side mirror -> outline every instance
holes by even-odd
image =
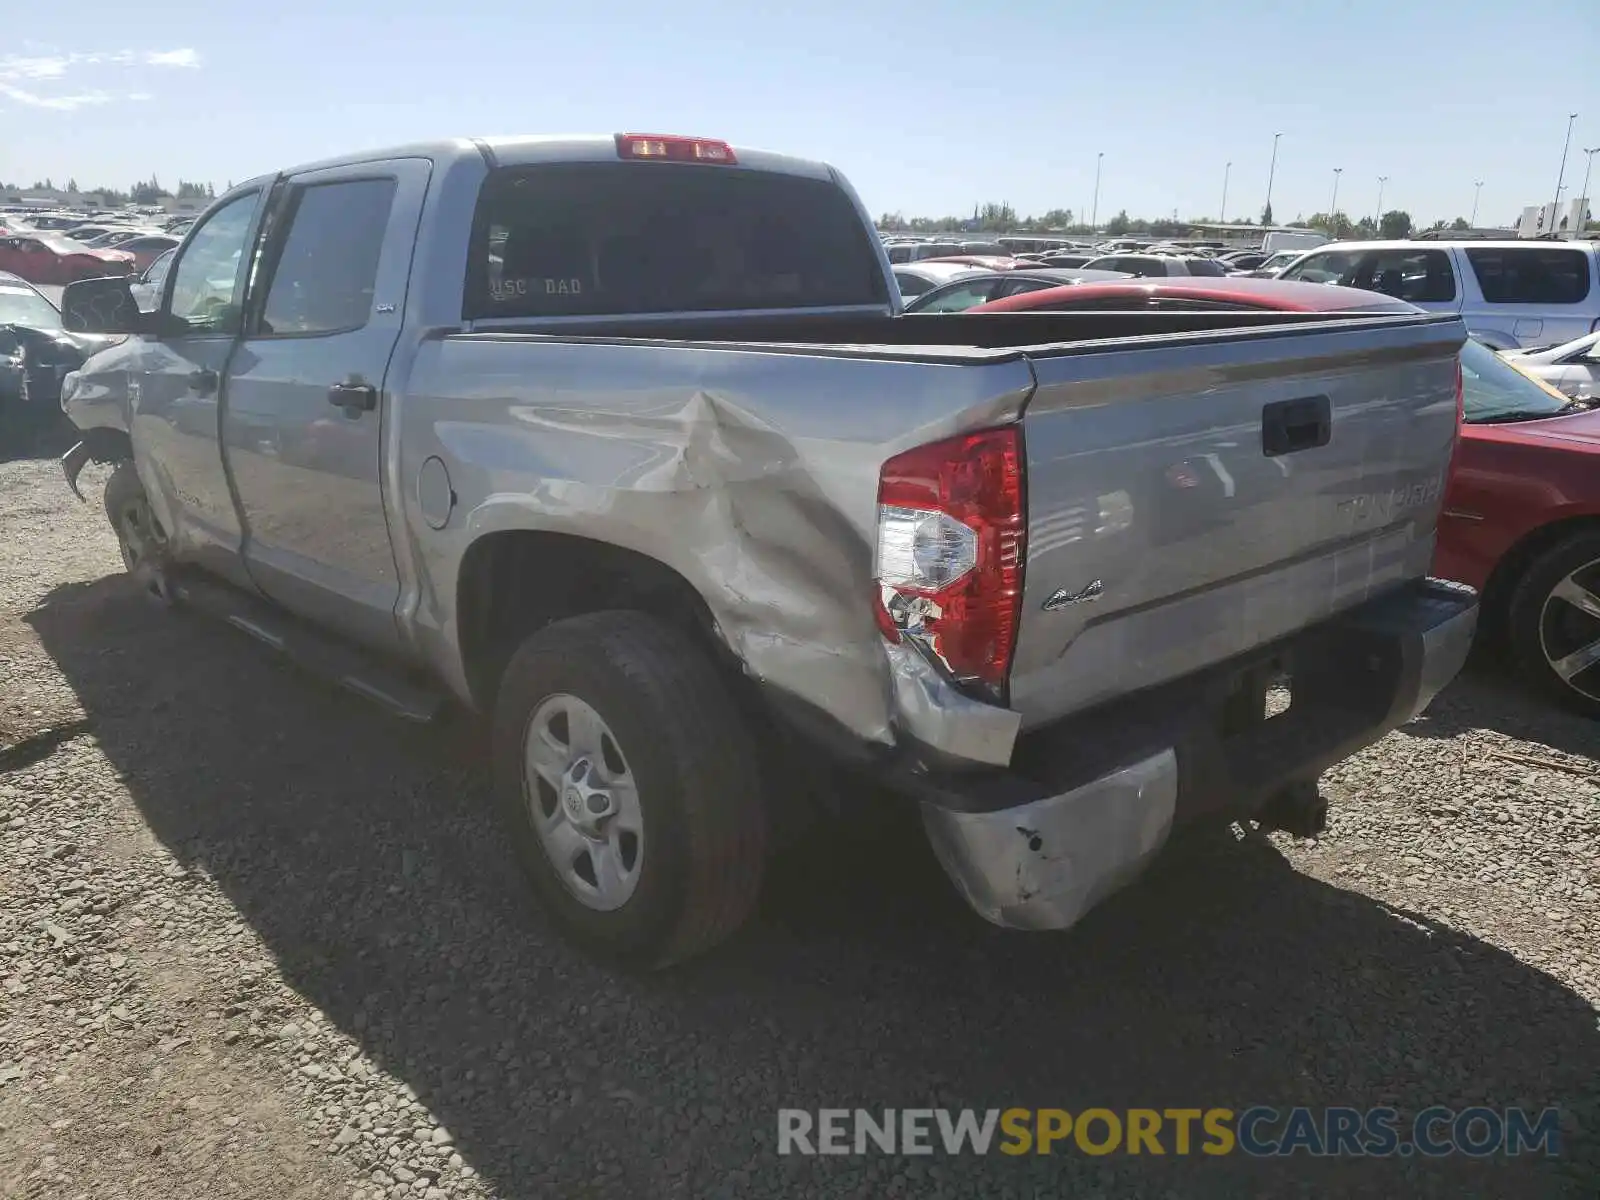
[[[70,332],[106,334],[129,334],[145,332],[150,328],[151,319],[140,311],[125,276],[84,279],[66,285],[62,292],[61,307],[63,327]]]

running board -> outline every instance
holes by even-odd
[[[312,628],[268,604],[230,586],[184,572],[172,579],[173,598],[209,616],[216,617],[281,653],[308,672],[374,702],[407,721],[429,723],[438,717],[448,702],[444,694],[413,681],[404,672],[355,647]]]

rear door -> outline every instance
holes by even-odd
[[[409,159],[310,172],[290,179],[276,210],[244,336],[229,366],[222,434],[244,521],[246,565],[259,588],[285,607],[373,646],[389,648],[399,640],[392,615],[399,587],[384,511],[380,476],[385,374],[401,328],[417,225],[430,173],[427,160]]]
[[[1032,359],[1039,385],[1024,414],[1029,519],[1023,610],[1010,699],[1031,726],[1113,696],[1169,680],[1292,632],[1428,570],[1434,526],[1457,426],[1454,360],[1466,333],[1460,320],[1418,317],[1165,338],[1148,348],[1088,348]]]
[[[1586,335],[1600,314],[1600,280],[1595,277],[1593,251],[1583,246],[1544,245],[1467,247],[1463,251],[1481,299],[1469,312],[1469,327],[1501,332],[1523,346],[1569,341]]]

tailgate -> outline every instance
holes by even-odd
[[[1429,570],[1435,525],[1457,428],[1455,358],[1466,335],[1459,318],[1367,318],[1315,326],[1155,338],[1133,349],[1126,341],[1030,356],[1039,385],[1024,414],[1028,524],[1023,608],[1012,672],[1011,705],[1031,727],[1117,696],[1172,679],[1283,636]]]

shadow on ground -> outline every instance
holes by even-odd
[[[1327,1161],[1181,1157],[779,1158],[774,1151],[778,1107],[1245,1106],[1563,1106],[1594,1129],[1600,1041],[1593,1009],[1549,976],[1484,943],[1295,873],[1265,841],[1181,853],[1066,936],[1008,934],[982,925],[953,899],[913,829],[860,841],[827,837],[783,861],[756,926],[713,958],[673,974],[633,980],[608,973],[567,951],[526,907],[510,856],[491,822],[470,726],[419,734],[286,668],[232,631],[152,610],[119,578],[60,588],[28,618],[95,723],[95,735],[162,843],[216,880],[273,952],[286,979],[414,1091],[454,1132],[457,1148],[502,1197],[832,1195],[1592,1195],[1592,1143],[1566,1136],[1564,1158]]]
[[[1600,722],[1569,710],[1522,680],[1501,649],[1481,646],[1475,649],[1466,670],[1407,730],[1421,736],[1449,738],[1467,729],[1488,729],[1512,738],[1542,744],[1564,753],[1600,762]]]

